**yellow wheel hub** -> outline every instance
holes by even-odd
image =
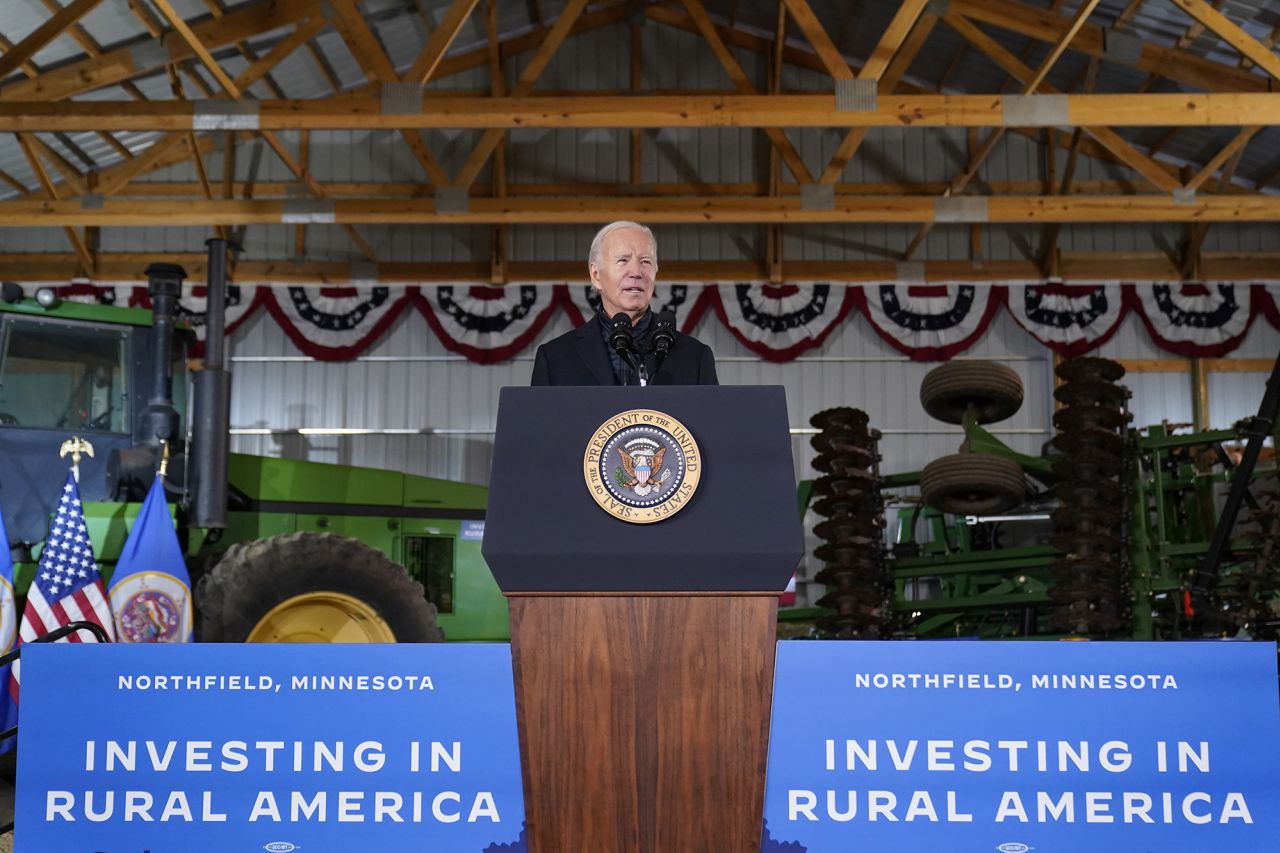
[[[327,591],[320,591],[301,594],[287,599],[270,610],[254,627],[246,642],[277,643],[392,643],[397,640],[389,625],[364,601],[342,593]]]

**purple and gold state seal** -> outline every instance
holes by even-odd
[[[648,409],[635,409],[617,414],[606,421],[592,434],[584,454],[584,478],[589,492],[599,506],[621,521],[640,524],[661,521],[684,508],[696,490],[701,474],[701,460],[698,447],[689,431],[671,415]]]

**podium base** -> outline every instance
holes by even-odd
[[[531,853],[598,851],[652,853],[760,850],[774,656],[777,598],[773,595],[711,594],[692,595],[509,595],[513,659],[528,841]]]

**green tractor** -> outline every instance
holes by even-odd
[[[15,564],[15,592],[20,598],[29,586],[65,472],[59,449],[73,435],[90,441],[94,456],[82,459],[80,485],[90,537],[108,583],[132,521],[164,455],[171,455],[164,482],[195,589],[197,639],[218,642],[374,642],[507,639],[507,605],[480,554],[487,493],[484,487],[388,471],[228,453],[229,376],[222,366],[226,243],[210,240],[209,308],[204,360],[189,372],[184,350],[193,336],[174,319],[184,270],[155,263],[147,270],[152,310],[61,300],[54,288],[41,288],[31,299],[16,285],[5,283],[0,302],[0,498]]]

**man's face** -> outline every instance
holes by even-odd
[[[600,263],[590,265],[592,283],[600,291],[606,316],[611,317],[622,311],[635,320],[646,311],[652,299],[657,268],[655,246],[645,231],[631,228],[620,228],[607,234],[602,241]]]

